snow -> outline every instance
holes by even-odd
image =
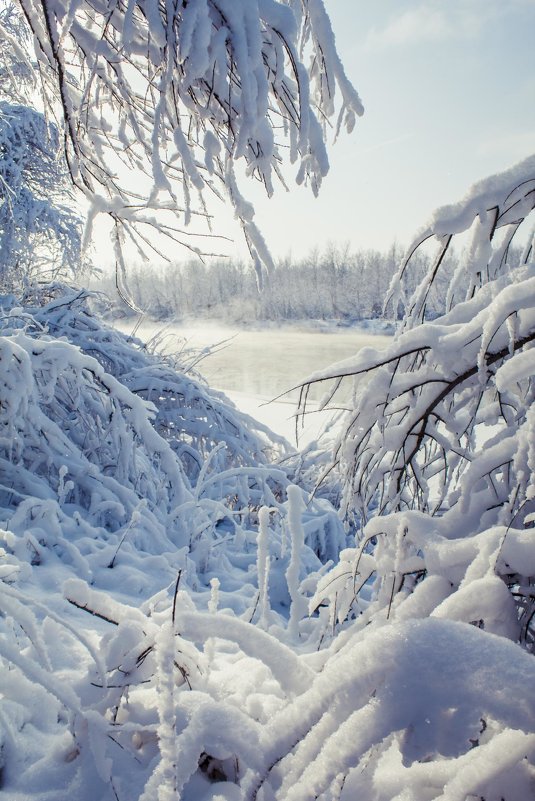
[[[535,429],[533,360],[535,291],[531,251],[523,260],[511,245],[518,225],[533,214],[533,158],[475,187],[460,205],[437,213],[422,236],[438,237],[438,255],[408,299],[405,323],[385,348],[371,347],[292,382],[300,388],[296,424],[313,408],[326,412],[338,389],[347,412],[300,451],[196,375],[190,354],[164,355],[104,324],[94,309],[95,295],[59,284],[28,287],[21,298],[5,294],[0,305],[0,758],[2,793],[14,801],[355,801],[503,801],[527,801],[535,792],[535,546]],[[362,108],[338,61],[331,28],[321,1],[193,0],[168,17],[169,5],[143,0],[112,9],[97,0],[88,26],[86,4],[23,0],[40,48],[43,73],[60,79],[62,59],[80,77],[61,86],[71,134],[73,177],[86,180],[86,193],[115,211],[118,261],[121,238],[142,206],[113,184],[104,150],[119,125],[126,158],[150,157],[153,183],[147,205],[191,215],[191,188],[205,188],[204,157],[213,177],[222,177],[244,228],[260,283],[269,254],[236,178],[233,160],[242,155],[269,191],[280,153],[265,114],[282,113],[298,175],[316,191],[327,168],[322,123],[334,113],[335,90],[342,94],[341,120],[349,129]],[[435,322],[424,322],[427,299],[444,267],[444,255],[456,233],[470,230],[472,239],[451,280],[447,309]],[[133,96],[116,51],[119,47],[149,91],[144,103],[120,105]],[[416,240],[392,284],[393,298],[405,291],[405,273],[422,238]],[[327,380],[334,382],[315,402],[308,389]],[[100,191],[91,191],[86,153]],[[174,174],[183,190],[180,201],[170,182]],[[109,121],[102,108],[116,103]],[[183,24],[182,51],[175,48]]]
[[[522,420],[516,432],[495,422],[483,448],[459,476],[457,492],[439,516],[411,509],[371,517],[361,535],[346,532],[332,503],[339,478],[314,498],[303,487],[328,465],[315,441],[301,455],[218,393],[97,320],[84,293],[57,288],[39,304],[22,308],[14,299],[4,305],[1,370],[4,384],[2,459],[2,579],[0,657],[8,668],[0,702],[4,782],[13,799],[177,799],[352,799],[358,792],[368,801],[387,801],[410,792],[413,799],[457,799],[506,790],[513,801],[526,801],[534,782],[535,711],[529,691],[535,679],[527,621],[535,563],[528,505],[522,530],[513,497],[513,524],[505,519],[508,497],[499,474],[504,456],[517,472],[528,500],[532,455]],[[519,408],[529,361],[509,355],[509,332],[488,347],[504,347],[508,392]],[[348,364],[386,363],[418,345],[417,329],[411,329],[383,351],[368,349]],[[361,392],[410,391],[409,372],[372,379]],[[447,322],[422,326],[428,350],[437,347],[449,333]],[[422,403],[384,432],[382,448],[386,454]],[[473,364],[480,351],[455,317],[453,342],[467,342]],[[492,493],[503,498],[502,510],[493,513],[484,476],[496,470]],[[417,382],[440,374],[419,366]],[[515,336],[525,336],[530,322],[520,319]],[[64,412],[75,400],[77,426]],[[279,402],[273,407],[286,415],[291,405]]]
[[[306,12],[298,4],[277,0],[251,3],[247,0],[191,0],[179,7],[153,0],[134,0],[110,10],[107,4],[48,0],[44,6],[32,0],[21,1],[33,37],[38,67],[46,77],[46,103],[64,119],[67,156],[72,179],[95,213],[111,213],[119,264],[124,240],[132,240],[140,253],[160,252],[159,235],[172,245],[207,254],[206,237],[212,235],[206,201],[210,196],[227,197],[241,224],[259,278],[273,262],[241,186],[248,178],[259,179],[270,196],[278,180],[285,186],[283,170],[292,168],[299,183],[306,181],[315,194],[329,168],[325,145],[326,126],[334,116],[350,131],[363,108],[341,65],[329,19],[321,2],[308,0]],[[181,228],[182,219],[187,227],[192,221],[209,223],[194,230],[202,245],[192,244]],[[233,165],[242,166],[239,183]],[[67,64],[72,81],[64,79]],[[170,221],[169,209],[179,218]]]
[[[81,249],[82,219],[74,210],[65,169],[56,157],[59,133],[56,127],[34,109],[22,104],[24,88],[23,80],[12,103],[5,100],[5,94],[0,100],[0,151],[3,155],[0,161],[0,280],[4,292],[17,288],[24,279],[48,274],[49,280],[58,275],[73,277],[82,272],[83,263]],[[36,175],[42,176],[39,181],[35,180]]]

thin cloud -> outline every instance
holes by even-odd
[[[396,145],[411,139],[416,135],[413,133],[406,133],[395,137],[381,141],[361,150],[360,153],[365,154],[386,148],[391,146]]]
[[[449,36],[450,32],[450,27],[442,11],[422,6],[409,10],[393,19],[381,30],[373,28],[366,39],[365,46],[370,49],[383,48],[439,40]]]
[[[493,2],[488,2],[484,8],[470,0],[465,0],[461,2],[436,5],[432,3],[420,4],[390,19],[383,28],[373,28],[369,33],[364,44],[366,49],[372,50],[442,41],[453,37],[462,38],[471,37],[477,34],[488,19],[496,13]]]

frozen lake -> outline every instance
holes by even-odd
[[[150,342],[155,337],[161,337],[162,351],[175,352],[187,348],[199,350],[210,348],[220,343],[216,351],[203,356],[196,366],[211,386],[224,391],[240,408],[289,438],[294,430],[291,420],[298,394],[297,390],[286,395],[274,404],[265,404],[296,386],[314,371],[354,355],[361,348],[366,346],[383,347],[391,340],[390,336],[365,332],[359,329],[336,328],[332,327],[325,329],[286,326],[274,329],[246,330],[220,326],[212,323],[185,325],[156,323],[144,320],[134,333],[145,342]],[[118,320],[114,325],[125,333],[131,334],[135,323],[131,320]],[[327,387],[323,385],[310,397],[319,399]],[[316,435],[310,432],[306,439]]]

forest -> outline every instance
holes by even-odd
[[[351,132],[364,107],[344,70],[323,0],[112,0],[9,0],[0,6],[0,633],[0,797],[10,801],[526,801],[535,797],[535,265],[534,259],[535,155],[475,183],[457,203],[432,211],[404,253],[349,253],[334,247],[297,265],[275,263],[247,198],[247,181],[256,177],[271,196],[288,171],[317,194],[328,171],[327,125]],[[181,366],[180,358],[153,353],[103,320],[100,294],[87,288],[89,246],[100,215],[110,223],[117,292],[150,302],[157,317],[197,312],[196,294],[228,308],[239,293],[255,318],[400,316],[388,347],[368,349],[311,375],[301,386],[296,421],[310,413],[309,387],[326,384],[322,407],[336,406],[338,389],[350,384],[351,408],[340,418],[340,429],[299,451]],[[204,248],[189,232],[209,220],[208,204],[219,196],[232,206],[251,255],[250,273],[232,265],[203,268],[214,232]],[[167,273],[130,271],[129,247],[158,266],[167,241],[184,248],[187,260]],[[310,286],[306,304],[295,274]],[[278,288],[295,306],[284,307]]]
[[[249,265],[231,259],[205,264],[190,260],[151,268],[143,265],[129,267],[128,278],[129,293],[136,307],[155,320],[209,319],[244,325],[259,322],[289,322],[311,320],[329,320],[348,325],[365,320],[384,318],[396,320],[402,319],[404,311],[403,302],[396,308],[383,308],[389,287],[403,254],[395,244],[385,253],[375,250],[351,251],[349,247],[330,246],[324,253],[313,251],[308,257],[295,261],[291,257],[275,262],[259,293],[256,276]],[[449,279],[453,273],[456,260],[451,253],[440,278],[432,289],[427,312],[429,317],[436,317],[445,311],[445,297]],[[410,295],[430,266],[430,255],[418,253],[405,280],[406,292]],[[99,288],[105,287],[109,296],[114,297],[114,278],[110,275],[98,280]],[[130,309],[118,299],[115,304],[117,314],[126,314]]]

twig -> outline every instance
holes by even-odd
[[[172,621],[173,625],[175,624],[176,610],[177,596],[182,572],[182,568],[178,572],[174,593],[172,611]]]
[[[66,600],[71,604],[77,608],[87,612],[92,615],[112,624],[118,626],[119,622],[108,617],[84,605],[78,603],[72,599],[67,597]]]

